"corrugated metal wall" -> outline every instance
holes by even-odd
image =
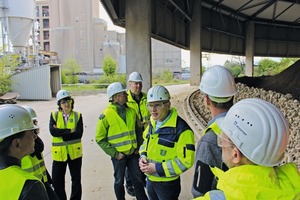
[[[13,82],[12,87],[13,92],[19,92],[20,95],[18,99],[27,100],[50,100],[55,95],[57,91],[61,89],[60,77],[60,73],[59,66],[53,66],[45,65],[38,67],[32,68],[17,74],[12,77]]]

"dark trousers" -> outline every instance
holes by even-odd
[[[70,200],[80,200],[82,195],[81,177],[82,157],[74,160],[72,160],[68,157],[67,161],[63,162],[55,161],[53,161],[52,170],[52,177],[54,190],[59,198],[61,200],[66,200],[67,198],[66,192],[65,189],[65,177],[66,169],[67,165],[68,165],[71,177],[72,185]]]
[[[132,183],[128,170],[128,168],[126,168],[125,172],[125,176],[126,186],[129,187],[133,187]]]
[[[133,187],[132,183],[128,170],[128,168],[126,168],[125,175],[126,186],[129,187]],[[146,184],[146,175],[141,171],[140,171],[143,181],[143,185],[145,188]]]
[[[128,169],[128,171],[132,182],[134,187],[137,200],[146,200],[148,199],[145,192],[143,184],[143,182],[138,163],[139,155],[137,154],[132,154],[128,156],[125,156],[125,158],[121,160],[117,160],[116,158],[111,158],[114,170],[114,189],[117,200],[125,200],[124,177],[125,175],[126,166]]]
[[[48,196],[49,200],[59,200],[59,199],[55,192],[52,188],[48,182],[46,182],[44,183]]]
[[[146,186],[148,194],[150,200],[178,200],[179,195],[181,191],[180,178],[177,179],[173,181],[163,182],[156,182],[150,181],[148,178],[147,181]]]

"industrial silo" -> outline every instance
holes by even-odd
[[[2,32],[3,44],[7,51],[11,52],[11,44],[15,53],[22,52],[28,41],[31,32],[33,27],[33,23],[35,16],[35,0],[0,0],[0,15],[2,27]]]

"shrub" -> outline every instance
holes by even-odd
[[[12,80],[11,77],[15,69],[15,67],[19,65],[21,61],[19,60],[19,56],[15,54],[9,54],[11,55],[6,55],[1,58],[0,61],[0,94],[4,94],[11,91]]]
[[[106,76],[111,76],[115,74],[117,68],[117,64],[116,61],[114,61],[109,55],[105,57],[103,61],[103,67],[102,65],[103,72],[104,72]]]

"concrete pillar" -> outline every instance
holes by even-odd
[[[127,79],[131,72],[136,71],[141,72],[143,79],[143,91],[146,93],[151,86],[152,77],[151,48],[151,0],[126,0],[125,13],[126,21],[125,25],[126,31],[126,71]]]
[[[202,57],[201,52],[202,54],[201,41],[201,19],[202,21],[201,12],[201,0],[197,1],[195,1],[195,3],[193,13],[193,17],[190,26],[190,84],[191,86],[195,86],[199,85],[200,81],[202,65]]]
[[[246,58],[245,75],[251,77],[253,76],[254,64],[254,29],[254,21],[250,21],[247,26],[246,41],[246,48],[245,53]]]

